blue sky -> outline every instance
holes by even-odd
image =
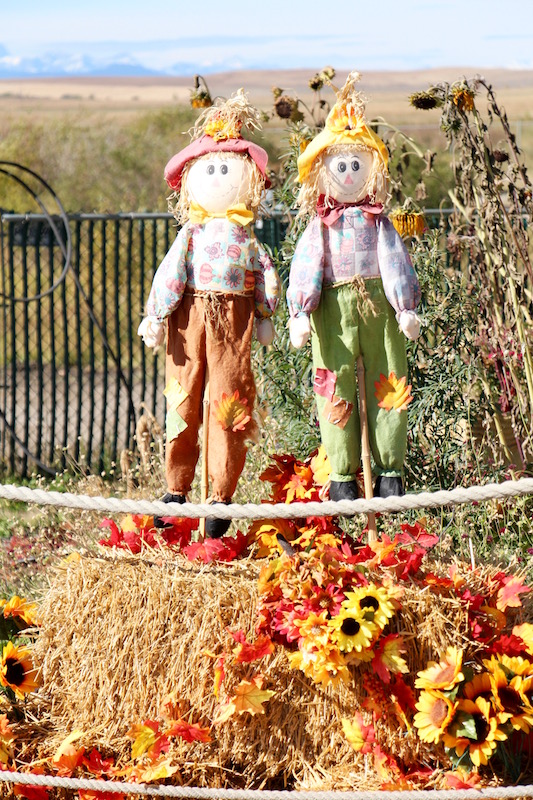
[[[148,69],[165,72],[182,64],[194,64],[203,70],[246,67],[319,68],[330,62],[338,69],[383,70],[421,69],[438,66],[533,68],[533,0],[391,0],[337,0],[333,3],[316,0],[271,0],[263,5],[258,2],[235,4],[213,0],[198,2],[175,0],[96,0],[78,4],[61,0],[26,0],[22,3],[0,0],[0,54],[4,59],[35,58],[53,55],[65,58],[89,54],[95,59],[128,59],[145,65]],[[257,11],[265,9],[259,19]]]

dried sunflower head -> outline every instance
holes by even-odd
[[[335,69],[330,66],[326,66],[321,70],[320,75],[323,81],[331,81],[335,77],[336,73]]]
[[[467,87],[463,86],[458,86],[452,90],[452,99],[454,104],[458,109],[459,111],[466,112],[472,111],[474,107],[474,99],[475,95],[474,91]]]
[[[493,156],[494,161],[498,163],[504,163],[508,161],[509,159],[509,154],[504,151],[498,149],[494,149],[492,154]]]
[[[274,106],[275,114],[282,119],[291,119],[293,114],[297,108],[297,100],[287,95],[283,94],[275,100]]]
[[[409,102],[414,107],[421,110],[429,110],[441,106],[442,104],[441,100],[430,90],[428,91],[423,91],[412,93],[414,94],[409,95]]]
[[[321,76],[317,73],[314,77],[309,80],[308,85],[312,91],[316,92],[323,88],[324,82]]]

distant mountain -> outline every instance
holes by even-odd
[[[9,55],[5,47],[0,44],[0,78],[70,77],[91,76],[144,76],[160,74],[159,72],[148,68],[134,58],[118,55],[107,59],[96,59],[90,55],[79,53],[56,53],[46,54],[41,57],[17,57]]]

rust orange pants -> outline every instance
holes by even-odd
[[[168,490],[174,494],[186,494],[190,491],[200,451],[198,438],[199,428],[202,422],[204,387],[207,373],[209,382],[208,474],[210,479],[213,499],[219,501],[229,500],[232,496],[245,462],[248,440],[253,437],[255,426],[253,419],[248,420],[243,430],[224,429],[216,414],[216,404],[222,400],[224,395],[228,398],[238,391],[239,397],[246,399],[248,412],[251,416],[256,393],[251,364],[251,344],[255,308],[253,295],[195,295],[186,293],[178,307],[168,319],[166,374],[167,387],[176,379],[187,395],[175,409],[186,426],[177,436],[169,439],[168,410],[167,416],[166,471]]]

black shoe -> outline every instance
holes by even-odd
[[[175,503],[184,504],[186,501],[186,495],[167,493],[161,498],[161,502],[166,503]],[[154,516],[154,527],[159,528],[167,528],[172,527],[172,523],[166,522],[163,518],[158,516]]]
[[[205,528],[206,537],[212,539],[222,538],[227,531],[231,523],[231,519],[222,519],[214,517],[207,517]],[[224,504],[228,504],[232,501],[227,500]]]
[[[357,483],[355,479],[345,482],[331,481],[329,491],[329,497],[331,501],[337,502],[343,500],[350,500],[350,501],[358,499],[359,495]],[[346,517],[353,517],[353,514],[347,513],[340,515]]]
[[[397,476],[378,476],[375,483],[374,490],[374,496],[376,497],[385,498],[393,496],[403,496],[405,493],[401,477]]]
[[[355,500],[359,498],[358,486],[355,479],[345,482],[330,481],[329,496],[330,500],[335,502],[343,500]]]

